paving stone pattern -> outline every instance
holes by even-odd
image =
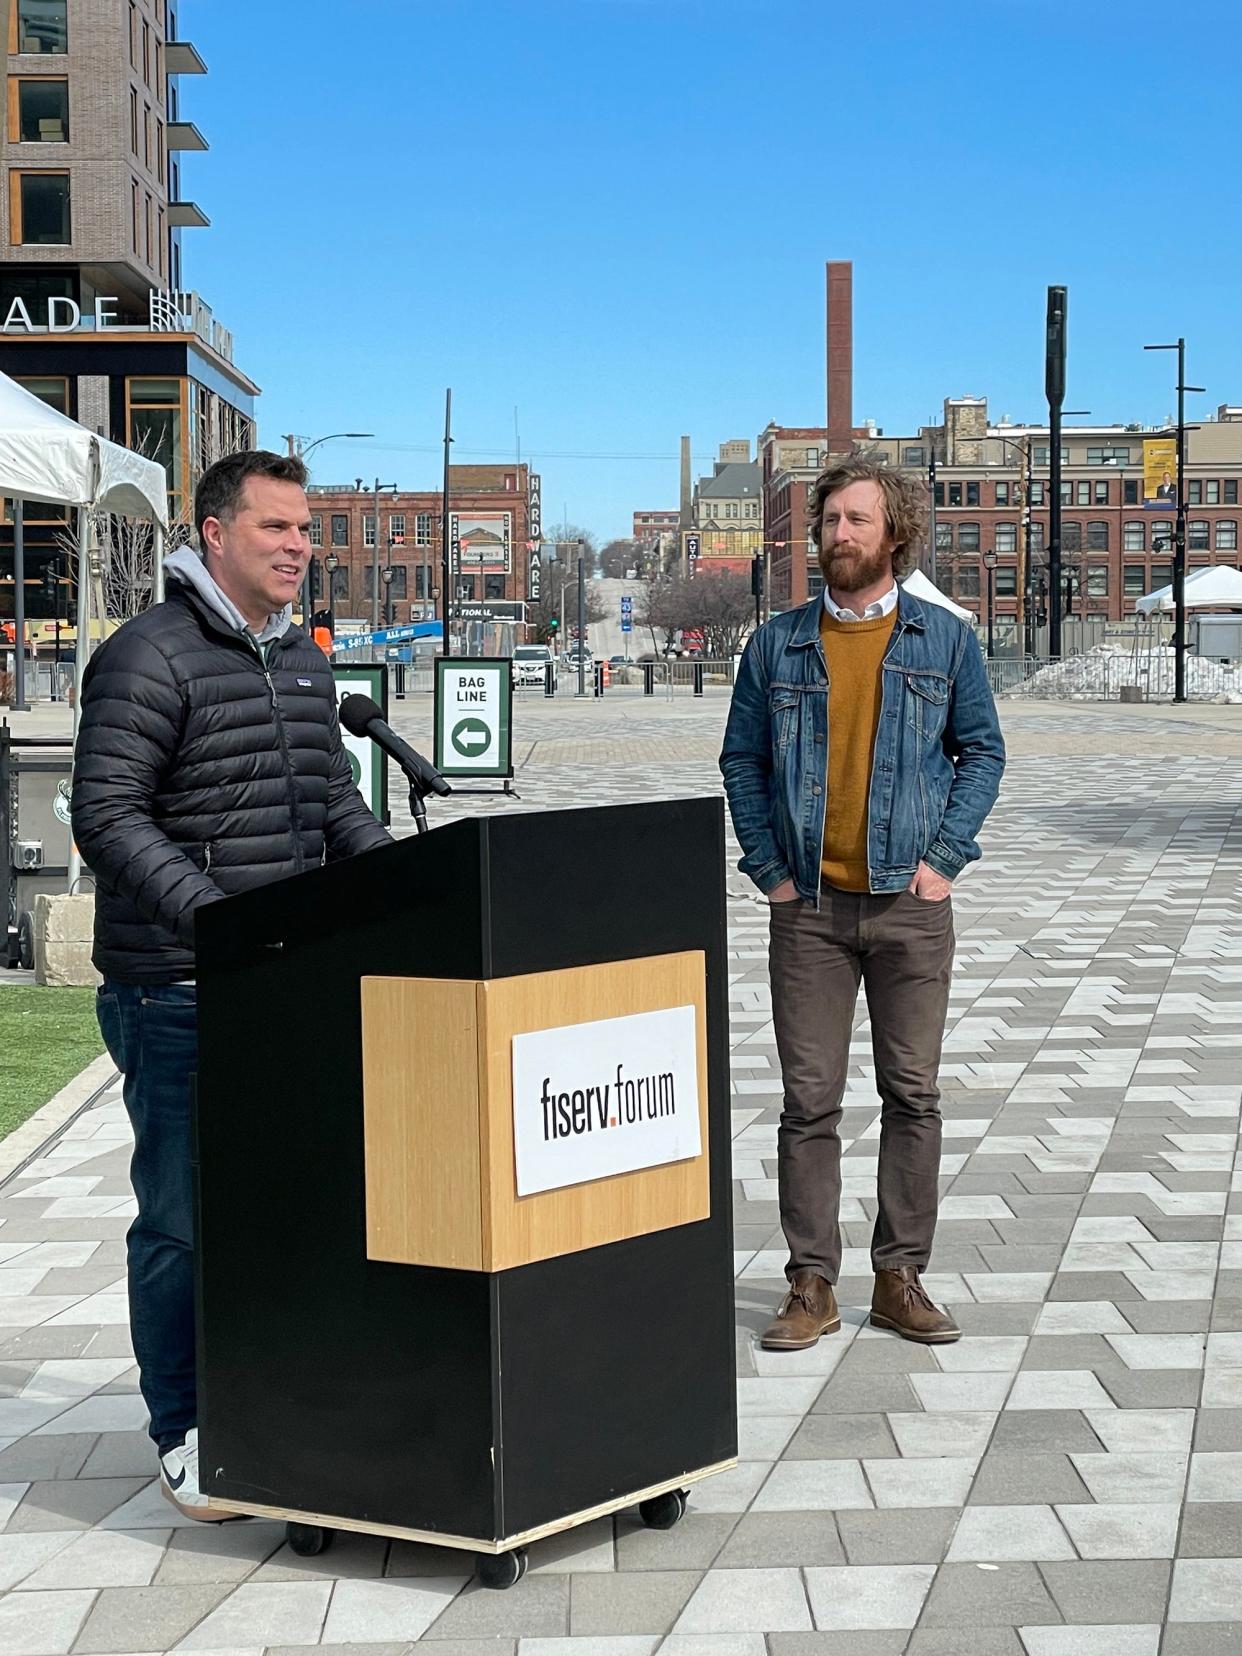
[[[765,1355],[754,1344],[784,1282],[774,1163],[780,1089],[766,971],[766,907],[729,872],[739,1468],[695,1488],[688,1516],[674,1532],[648,1533],[628,1512],[532,1548],[530,1575],[508,1594],[475,1589],[458,1553],[348,1536],[319,1559],[294,1558],[272,1523],[203,1527],[184,1522],[157,1495],[126,1323],[123,1237],[131,1212],[127,1122],[113,1087],[0,1191],[0,1648],[6,1656],[169,1651],[285,1652],[336,1647],[386,1656],[423,1641],[450,1656],[1079,1656],[1202,1656],[1242,1649],[1242,1199],[1237,1195],[1242,1033],[1242,710],[1006,708],[1013,759],[980,865],[958,884],[958,957],[943,1068],[945,1135],[941,1214],[929,1284],[967,1331],[959,1345],[922,1349],[865,1327],[878,1118],[864,1006],[854,1032],[845,1119],[843,1330],[805,1354]],[[462,797],[432,811],[540,809],[718,789],[714,757],[727,703],[714,697],[518,705],[518,801]],[[412,699],[393,710],[407,736],[428,742],[428,706]],[[410,828],[394,778],[397,831]],[[631,874],[600,870],[621,891]]]

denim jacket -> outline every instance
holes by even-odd
[[[1005,760],[1003,739],[979,644],[968,626],[941,605],[926,604],[899,588],[897,619],[882,665],[882,698],[870,780],[867,835],[869,888],[875,894],[907,888],[921,860],[950,880],[980,854],[975,838],[997,798]],[[819,598],[768,621],[750,640],[739,668],[720,761],[733,822],[744,855],[738,865],[765,894],[791,877],[803,899],[818,903],[826,804],[828,739],[828,673],[819,631],[823,600]]]

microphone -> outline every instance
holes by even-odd
[[[422,793],[432,792],[442,797],[452,793],[451,786],[430,763],[400,738],[384,720],[381,708],[372,698],[355,692],[342,697],[339,712],[340,722],[353,736],[369,738],[397,764],[415,787]]]

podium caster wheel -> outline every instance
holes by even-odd
[[[316,1525],[294,1522],[289,1522],[286,1526],[286,1540],[292,1552],[299,1556],[306,1557],[318,1556],[329,1548],[333,1539],[333,1531]]]
[[[476,1575],[481,1586],[495,1590],[506,1590],[517,1584],[527,1572],[528,1560],[524,1549],[496,1555],[482,1554],[476,1555]]]
[[[644,1525],[651,1529],[664,1530],[673,1528],[685,1514],[687,1503],[687,1493],[683,1490],[672,1490],[639,1503],[639,1514]]]

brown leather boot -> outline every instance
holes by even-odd
[[[812,1347],[822,1335],[839,1331],[841,1321],[832,1285],[814,1270],[800,1270],[795,1272],[788,1291],[775,1318],[763,1333],[760,1344],[764,1349],[791,1351]]]
[[[893,1330],[905,1339],[927,1344],[950,1343],[961,1338],[961,1331],[948,1314],[936,1306],[923,1288],[918,1270],[912,1266],[876,1271],[870,1320],[871,1326]]]

